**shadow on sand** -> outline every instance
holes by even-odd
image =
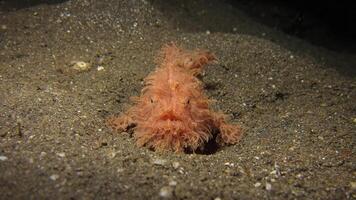
[[[355,27],[349,22],[356,18],[356,14],[352,14],[348,5],[336,6],[327,2],[318,6],[316,3],[298,2],[292,1],[288,3],[281,1],[233,1],[234,0],[225,1],[225,5],[212,1],[205,1],[173,0],[169,1],[159,0],[150,0],[151,4],[156,8],[178,29],[188,32],[203,32],[210,31],[211,33],[218,32],[236,34],[250,35],[269,40],[298,55],[308,55],[313,57],[317,60],[326,64],[328,67],[336,69],[341,75],[354,77],[356,74],[356,45],[355,47],[356,40],[353,36],[356,32]],[[257,26],[251,26],[251,18]],[[299,38],[291,40],[290,37]],[[286,38],[284,34],[288,35]]]
[[[34,6],[41,4],[55,4],[62,3],[69,0],[0,0],[0,11],[16,11],[16,10],[28,8]]]

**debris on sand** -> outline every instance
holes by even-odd
[[[165,186],[161,188],[159,194],[160,197],[167,198],[171,198],[173,195],[173,188],[168,186]]]
[[[72,69],[73,69],[79,72],[82,72],[90,70],[91,66],[91,64],[83,61],[72,61],[71,64]]]
[[[0,161],[6,161],[8,158],[5,156],[0,156]]]

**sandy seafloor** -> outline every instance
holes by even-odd
[[[72,0],[48,4],[43,3],[9,9],[9,1],[0,2],[0,199],[216,199],[356,199],[355,127],[356,123],[355,54],[331,50],[294,37],[260,23],[247,15],[245,11],[222,1],[193,1],[175,2],[138,0],[130,1],[102,0]],[[197,48],[207,49],[215,53],[219,59],[218,63],[207,66],[202,80],[206,87],[206,94],[217,101],[214,107],[230,115],[233,122],[242,126],[245,134],[239,144],[213,150],[204,154],[187,154],[157,153],[147,149],[136,147],[133,138],[128,134],[115,133],[105,126],[105,119],[109,116],[122,112],[130,102],[129,97],[140,93],[143,78],[154,69],[154,56],[161,46],[171,41],[190,49]],[[91,69],[81,72],[72,69],[72,64],[75,60],[91,63]]]

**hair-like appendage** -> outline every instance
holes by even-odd
[[[121,130],[125,130],[132,124],[136,125],[133,133],[138,145],[148,147],[158,151],[168,151],[181,152],[185,150],[189,150],[194,151],[203,146],[217,134],[216,140],[219,145],[233,144],[239,141],[241,134],[240,126],[227,124],[225,115],[212,111],[209,107],[209,99],[204,95],[200,80],[195,77],[201,72],[203,66],[215,60],[215,56],[208,52],[199,50],[193,51],[182,50],[172,43],[163,47],[156,60],[157,64],[157,69],[145,78],[145,87],[142,89],[141,96],[134,101],[135,105],[129,109],[126,113],[117,118],[110,118],[108,121],[109,125],[115,129]]]
[[[167,44],[163,46],[156,59],[156,63],[161,67],[166,67],[171,65],[175,65],[177,67],[181,67],[185,69],[193,75],[195,76],[199,74],[202,70],[202,67],[216,59],[215,55],[207,51],[201,50],[190,51],[188,50],[183,50],[175,45],[174,43],[170,43],[172,44]]]

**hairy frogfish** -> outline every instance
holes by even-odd
[[[108,125],[114,129],[121,131],[126,131],[130,128],[133,128],[133,135],[138,146],[144,146],[157,151],[192,152],[204,149],[206,145],[212,141],[219,146],[236,143],[240,140],[241,134],[241,128],[237,125],[227,123],[227,117],[222,113],[213,111],[210,107],[210,101],[204,93],[202,83],[198,77],[205,65],[217,59],[213,54],[202,50],[183,50],[172,43],[164,46],[159,53],[156,60],[157,64],[155,71],[151,72],[144,80],[144,86],[139,97],[133,98],[133,106],[124,113],[117,117],[112,117],[108,119]]]

